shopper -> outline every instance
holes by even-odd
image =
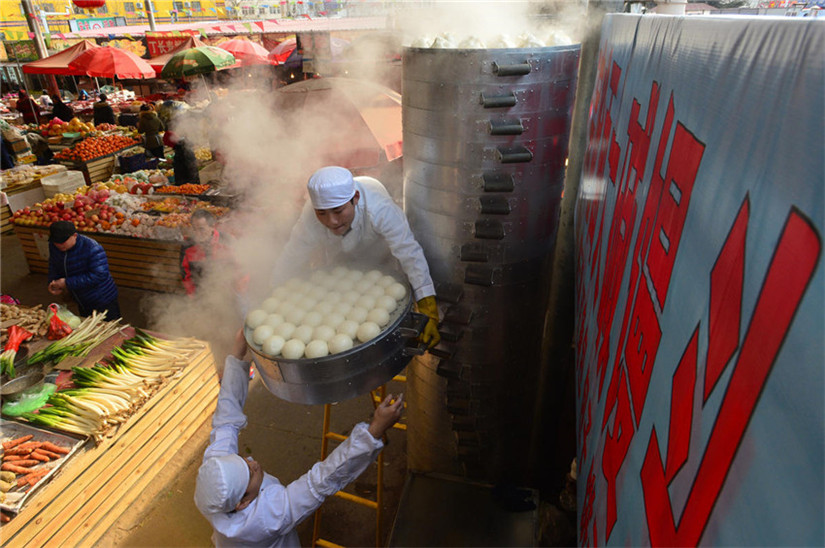
[[[58,221],[51,224],[49,240],[49,281],[48,290],[53,295],[60,295],[66,290],[76,302],[81,316],[89,316],[93,311],[106,312],[107,321],[121,317],[118,300],[118,290],[110,273],[106,253],[100,244],[91,238],[78,234],[73,223],[66,221]]]
[[[164,147],[160,133],[164,130],[164,126],[151,105],[145,104],[140,107],[139,121],[137,125],[138,132],[144,134],[144,146],[153,156],[164,159]]]
[[[229,259],[228,249],[223,245],[221,234],[215,227],[217,220],[212,213],[204,209],[197,209],[191,215],[190,221],[191,227],[190,234],[181,249],[181,268],[183,284],[187,294],[191,296],[195,295],[207,268],[207,264],[217,259],[225,261]]]
[[[94,104],[93,109],[93,120],[95,126],[105,123],[114,125],[116,123],[113,109],[107,101],[107,96],[103,92],[99,96],[99,101]]]
[[[171,131],[165,131],[163,139],[164,144],[174,150],[173,165],[175,185],[190,184],[200,184],[199,172],[196,157],[192,148],[187,139],[183,137],[179,137]]]
[[[196,506],[213,526],[212,540],[215,546],[300,546],[296,526],[318,508],[324,500],[355,480],[377,456],[383,446],[382,436],[401,417],[403,396],[392,402],[392,394],[378,405],[369,424],[363,422],[356,425],[349,436],[323,461],[317,463],[303,476],[286,486],[273,476],[264,472],[260,464],[250,456],[245,459],[238,454],[238,434],[247,423],[243,408],[248,394],[250,362],[244,360],[247,349],[243,334],[239,331],[236,336],[233,352],[226,358],[216,410],[212,422],[210,441],[198,473],[194,497]]]
[[[378,267],[391,263],[393,257],[397,260],[412,286],[419,311],[431,317],[420,338],[431,348],[441,340],[438,331],[438,315],[434,286],[422,248],[415,239],[403,211],[392,199],[384,186],[373,177],[353,177],[350,171],[342,167],[331,166],[320,169],[311,176],[307,186],[309,198],[276,265],[273,277],[276,286],[288,278],[305,274],[311,259],[319,252],[326,262],[341,261],[350,262],[363,267]]]
[[[18,98],[16,106],[16,110],[22,114],[24,123],[29,124],[34,124],[38,123],[39,108],[33,100],[23,88],[18,91]]]
[[[52,95],[53,107],[52,112],[55,118],[57,118],[64,122],[69,122],[75,116],[72,107],[64,103],[59,94]]]

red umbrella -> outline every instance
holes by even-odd
[[[71,75],[85,75],[85,72],[70,69],[68,65],[81,54],[88,50],[100,47],[88,40],[83,41],[53,55],[39,60],[24,64],[22,67],[24,73],[31,74],[48,74]]]
[[[270,61],[267,57],[269,53],[264,47],[257,43],[247,39],[237,38],[219,44],[216,46],[232,54],[240,61],[242,66],[264,64],[274,64],[274,61]]]
[[[129,79],[155,78],[156,72],[147,62],[131,52],[110,46],[104,46],[88,50],[80,55],[69,64],[69,68],[82,71],[86,76]]]
[[[295,50],[297,46],[296,39],[290,38],[281,42],[270,51],[267,57],[274,64],[280,64],[285,62]]]

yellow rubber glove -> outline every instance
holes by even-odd
[[[429,296],[417,301],[418,312],[426,315],[430,318],[425,326],[420,338],[421,341],[427,344],[429,350],[439,343],[441,338],[438,330],[439,316],[436,301],[434,296]]]

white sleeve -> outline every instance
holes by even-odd
[[[230,454],[238,454],[238,437],[240,430],[246,426],[247,419],[243,409],[248,392],[250,362],[239,360],[233,356],[227,356],[216,408],[212,422],[212,430],[210,434],[210,443],[205,452],[203,459]]]
[[[416,301],[428,296],[435,295],[434,286],[422,248],[415,238],[404,213],[392,200],[389,196],[381,197],[371,208],[369,213],[371,222],[377,232],[383,236],[387,243],[393,256],[399,261],[412,287]]]
[[[354,428],[350,436],[322,461],[317,463],[303,476],[286,486],[286,501],[293,526],[299,523],[318,508],[324,500],[358,478],[377,457],[383,446],[382,440],[374,438],[369,432],[367,423],[359,423]]]
[[[314,211],[309,200],[307,200],[299,218],[292,230],[288,241],[278,258],[276,265],[273,271],[272,280],[274,286],[280,285],[289,278],[306,271],[313,254],[322,243],[318,236],[318,231],[316,225],[320,225],[315,216]]]

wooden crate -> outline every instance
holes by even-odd
[[[14,227],[11,221],[12,214],[8,205],[3,205],[0,209],[0,233],[4,234],[9,234],[14,231]]]
[[[41,490],[13,520],[2,527],[3,544],[7,546],[97,546],[110,528],[120,520],[131,519],[149,509],[135,504],[144,492],[148,495],[144,500],[161,491],[163,486],[155,485],[155,479],[163,469],[178,469],[185,464],[175,457],[202,425],[210,419],[215,408],[219,388],[213,355],[207,346],[182,372],[148,400],[138,412],[127,420],[113,438],[105,439],[98,447],[90,447],[73,457],[53,480]]]
[[[90,185],[94,183],[108,180],[115,171],[116,163],[116,157],[138,147],[134,146],[130,146],[108,155],[96,158],[86,162],[76,162],[65,160],[59,161],[63,165],[71,169],[82,171],[87,184]]]
[[[101,244],[106,252],[112,276],[118,286],[167,292],[183,292],[180,267],[181,242],[141,239],[108,234],[83,233]],[[48,236],[48,230],[44,228],[16,226],[15,230],[20,240],[29,267],[32,272],[48,274],[48,256],[43,243]],[[35,239],[35,234],[40,234],[40,247]]]
[[[5,234],[9,234],[13,232],[15,228],[12,222],[12,212],[9,205],[3,205],[0,209],[0,233]],[[9,196],[28,191],[41,186],[40,178],[25,184],[16,186],[6,190],[7,195]]]

